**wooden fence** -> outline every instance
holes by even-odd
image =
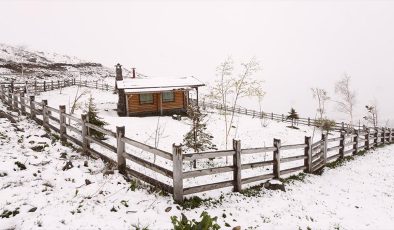
[[[391,129],[382,128],[376,129],[367,128],[363,130],[356,130],[352,133],[342,132],[339,137],[329,139],[323,134],[321,139],[313,144],[310,137],[305,137],[304,143],[288,145],[281,145],[281,140],[274,138],[272,147],[248,148],[241,149],[241,140],[233,140],[233,149],[198,153],[182,153],[182,146],[173,144],[171,153],[153,147],[129,138],[125,136],[125,126],[117,127],[115,132],[90,123],[86,114],[79,117],[66,113],[66,107],[62,104],[58,109],[48,106],[48,101],[44,100],[40,102],[35,101],[35,96],[26,97],[24,93],[8,92],[1,86],[0,99],[10,110],[29,117],[47,129],[59,134],[60,140],[64,143],[71,143],[79,147],[85,153],[99,156],[104,160],[116,164],[121,173],[127,173],[137,178],[174,195],[175,201],[181,202],[185,196],[206,191],[228,187],[232,188],[236,192],[240,192],[243,186],[261,182],[271,178],[278,179],[300,172],[313,173],[325,167],[327,163],[384,144],[392,143],[394,134]],[[206,168],[188,170],[188,163],[195,160],[214,163],[208,164]],[[106,140],[99,139],[91,134],[91,129],[106,135]],[[143,157],[148,154],[158,156],[155,162]],[[229,158],[229,162],[224,164],[224,157]],[[220,166],[214,162],[223,163]]]
[[[300,118],[295,120],[287,119],[287,115],[281,114],[262,112],[250,109],[244,108],[240,106],[234,107],[229,106],[218,103],[211,102],[207,102],[203,99],[200,103],[200,106],[204,109],[209,108],[216,109],[224,111],[233,112],[263,119],[267,119],[277,121],[289,123],[293,123],[297,125],[318,126],[318,120],[311,118],[304,118],[300,117]],[[348,124],[344,122],[335,122],[335,127],[334,125],[333,130],[340,131],[346,129],[349,131],[356,130],[360,130],[366,128],[360,123],[357,125],[352,124]],[[196,99],[191,99],[191,102],[196,103]]]
[[[116,88],[108,84],[97,81],[84,81],[73,79],[67,79],[69,80],[46,81],[37,81],[15,82],[0,82],[0,87],[5,88],[3,89],[12,93],[25,93],[25,94],[29,93],[36,94],[40,92],[44,92],[63,88],[73,86],[77,86],[103,90],[110,91],[114,91]]]
[[[24,93],[11,93],[4,90],[3,86],[0,91],[0,98],[3,104],[7,105],[7,109],[30,118],[48,130],[57,133],[62,143],[69,143],[79,147],[84,153],[98,156],[105,161],[116,165],[121,173],[127,173],[139,179],[170,193],[173,193],[173,185],[167,184],[160,181],[149,175],[145,175],[137,170],[127,166],[131,162],[138,166],[158,173],[172,180],[173,175],[172,171],[152,162],[147,161],[133,151],[128,152],[127,149],[137,149],[139,154],[142,152],[157,156],[162,161],[167,161],[168,165],[172,165],[172,154],[137,141],[125,136],[125,126],[117,127],[115,131],[108,130],[90,123],[87,116],[84,114],[79,118],[73,115],[66,113],[66,106],[60,105],[58,109],[50,107],[47,100],[40,102],[35,101],[35,96],[25,97]],[[105,134],[106,140],[101,140],[91,134],[91,130],[95,130],[100,133]]]

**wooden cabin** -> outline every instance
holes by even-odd
[[[119,98],[118,103],[118,114],[121,116],[139,116],[162,115],[185,114],[189,102],[190,96],[190,92],[193,91],[198,95],[198,87],[205,86],[199,80],[193,77],[175,78],[139,78],[135,77],[135,71],[133,68],[133,77],[124,79],[117,76],[116,86]]]

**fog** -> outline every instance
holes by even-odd
[[[303,116],[315,117],[316,105],[312,97],[310,87],[322,87],[329,91],[331,97],[335,99],[334,85],[346,71],[352,78],[352,85],[357,93],[357,107],[356,116],[359,120],[365,113],[364,106],[376,100],[379,106],[382,125],[388,120],[394,121],[394,106],[392,102],[394,83],[394,2],[384,1],[126,1],[0,1],[0,42],[13,45],[26,45],[31,49],[48,51],[71,55],[91,61],[99,62],[112,68],[118,62],[129,68],[136,67],[138,72],[149,76],[168,77],[195,76],[207,83],[215,79],[215,67],[227,57],[231,56],[237,64],[256,56],[263,68],[255,77],[265,81],[264,90],[268,93],[264,99],[264,111],[286,113],[293,107]],[[334,102],[328,105],[328,116],[338,119],[347,119],[343,114],[338,113]],[[256,107],[255,101],[249,100],[243,102],[245,106]]]

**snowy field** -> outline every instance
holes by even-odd
[[[161,134],[160,136],[158,146],[161,149],[171,152],[172,144],[183,142],[183,137],[189,129],[188,119],[183,117],[182,121],[177,121],[168,116],[164,117],[118,117],[116,111],[117,95],[111,92],[85,88],[81,88],[79,92],[87,92],[80,101],[80,108],[75,111],[76,117],[82,114],[86,103],[90,95],[94,95],[94,99],[101,117],[110,124],[107,127],[115,132],[116,126],[126,126],[126,136],[141,142],[154,146],[155,141],[154,137],[158,126]],[[304,142],[304,136],[313,136],[313,128],[300,125],[298,130],[287,128],[289,124],[268,120],[263,120],[244,115],[236,114],[234,125],[229,140],[229,148],[232,148],[231,143],[232,138],[240,139],[242,143],[242,148],[273,146],[273,138],[281,139],[282,145],[291,144],[299,144]],[[66,105],[68,111],[77,92],[77,87],[70,87],[62,90],[61,95],[58,90],[50,91],[43,93],[35,99],[38,101],[46,98],[50,107],[57,108],[61,105]],[[224,116],[219,114],[217,110],[210,110],[207,119],[207,126],[208,130],[214,137],[213,142],[220,149],[226,149],[224,137],[225,133],[224,128]],[[317,129],[314,133],[315,140],[320,140],[321,134]]]
[[[263,189],[252,197],[234,193],[224,194],[222,201],[214,205],[208,205],[190,210],[178,209],[171,196],[163,196],[157,193],[150,193],[145,189],[130,190],[130,183],[126,182],[115,170],[114,174],[103,176],[106,166],[99,160],[89,159],[48,138],[43,129],[28,120],[23,119],[14,125],[5,119],[0,118],[0,214],[10,214],[8,218],[0,218],[0,229],[135,229],[135,226],[151,229],[172,229],[170,216],[180,216],[181,212],[190,218],[198,219],[201,212],[205,210],[212,216],[218,216],[218,222],[223,229],[230,229],[236,225],[246,229],[391,229],[394,223],[394,178],[393,174],[394,160],[394,146],[389,146],[370,152],[364,156],[359,156],[344,166],[331,170],[327,169],[321,176],[307,175],[303,182],[298,181],[287,185],[286,192]],[[69,160],[74,166],[67,170],[62,169]]]

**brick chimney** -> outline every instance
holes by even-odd
[[[116,66],[115,64],[116,71],[115,86],[115,92],[117,92],[117,81],[119,81],[123,80],[122,71],[122,65],[120,65],[119,62]]]
[[[122,80],[123,80],[122,71],[122,65],[119,64],[119,63],[115,66],[116,68],[116,79],[117,81]]]

